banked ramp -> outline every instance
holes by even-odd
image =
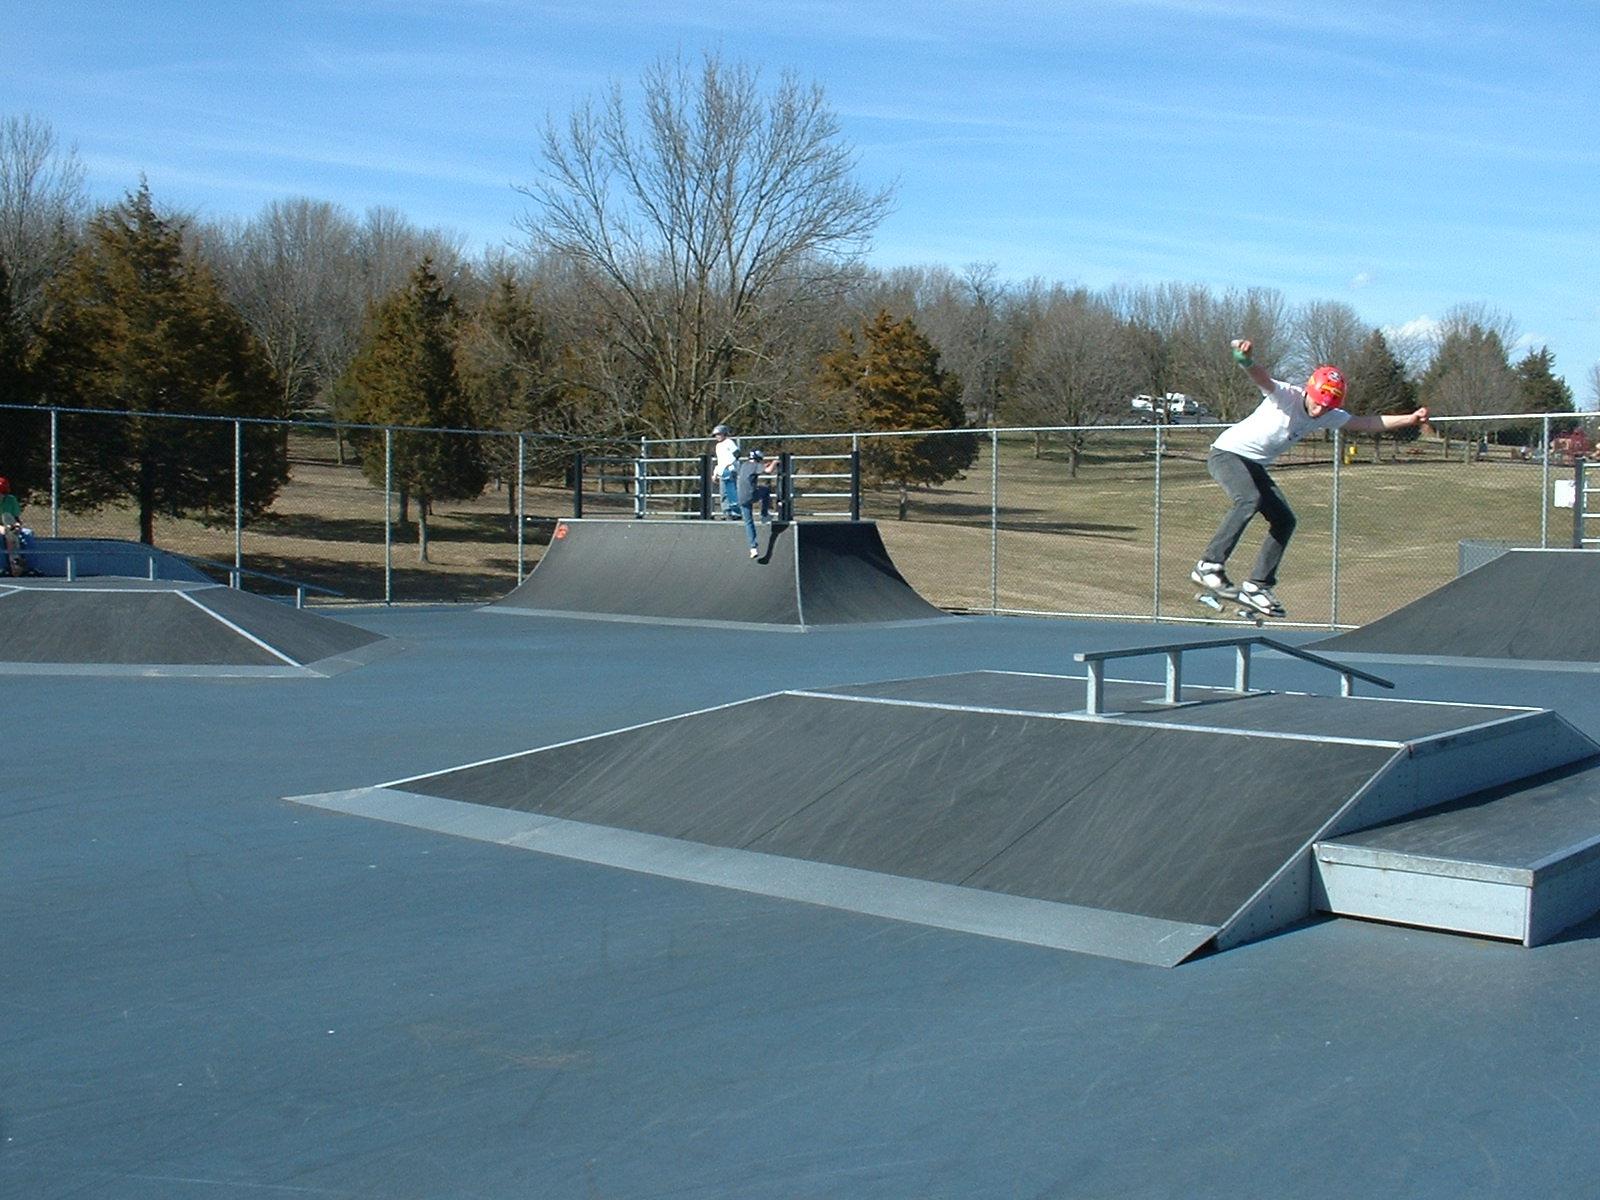
[[[485,611],[643,621],[784,628],[948,619],[948,615],[919,596],[894,566],[874,522],[819,521],[758,525],[759,557],[751,558],[743,522],[715,521],[573,520],[559,522],[543,557],[525,581]]]
[[[1088,716],[1082,678],[978,672],[827,689],[785,692],[370,788],[297,798],[298,802],[614,866],[1020,941],[1170,967],[1209,945],[1225,948],[1289,925],[1313,912],[1313,845],[1513,778],[1589,757],[1600,748],[1556,715],[1544,710],[1188,689],[1206,699],[1173,707],[1156,685],[1110,683],[1106,690],[1112,715]],[[760,766],[709,788],[706,762]]]
[[[1600,670],[1600,629],[1589,615],[1600,611],[1600,551],[1564,549],[1513,549],[1454,579],[1400,609],[1362,627],[1313,644],[1317,651],[1353,661],[1421,659],[1446,664],[1480,664],[1493,662],[1545,669]]]

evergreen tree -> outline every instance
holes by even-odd
[[[887,310],[864,322],[859,337],[845,330],[838,348],[822,360],[822,387],[843,398],[854,428],[879,431],[960,429],[965,423],[960,380],[940,367],[938,353],[910,319],[896,321]],[[979,445],[974,434],[869,439],[862,453],[863,476],[870,486],[895,485],[899,488],[898,518],[905,519],[912,485],[932,485],[956,476],[976,460]]]
[[[1573,413],[1575,409],[1572,391],[1564,379],[1554,373],[1554,357],[1547,346],[1529,352],[1516,366],[1520,411],[1532,413]],[[1537,426],[1519,425],[1503,431],[1499,440],[1514,445],[1528,444],[1532,440]],[[1550,422],[1552,436],[1564,436],[1579,427],[1577,421],[1556,421]]]
[[[15,493],[25,501],[31,488],[48,477],[48,419],[45,414],[16,408],[0,407],[0,474],[8,478]],[[12,302],[6,261],[0,256],[0,405],[24,405],[34,402],[25,350],[27,338]]]
[[[155,517],[196,517],[214,525],[232,522],[235,492],[233,422],[171,419],[159,414],[191,414],[208,417],[266,417],[275,412],[276,383],[263,352],[236,311],[225,300],[208,270],[185,248],[183,224],[157,214],[147,184],[92,219],[84,242],[50,288],[40,338],[40,382],[54,405],[133,412],[134,417],[73,417],[63,420],[61,460],[63,496],[70,508],[93,508],[130,499],[137,510],[140,541],[153,545]],[[267,510],[288,475],[283,429],[247,423],[244,428],[243,478],[238,482],[246,522]]]
[[[1355,414],[1409,413],[1416,408],[1417,387],[1407,375],[1404,366],[1380,330],[1374,328],[1345,366],[1348,383],[1347,409]],[[1372,434],[1375,457],[1381,458],[1382,439],[1387,436],[1398,442],[1415,440],[1419,431],[1413,426],[1387,434],[1377,433]]]
[[[547,337],[545,320],[510,271],[504,271],[496,278],[487,297],[464,323],[459,340],[458,363],[473,423],[478,427],[516,432],[546,432],[552,412],[550,370],[546,357]],[[516,507],[517,442],[509,438],[485,439],[485,464],[494,477],[511,484],[506,490],[507,516],[514,530]],[[553,442],[524,444],[524,467],[537,476],[546,472],[554,462],[568,459],[565,446],[552,451]]]
[[[351,364],[345,380],[356,419],[369,424],[430,429],[470,427],[471,411],[455,364],[459,308],[434,271],[431,258],[424,258],[411,276],[408,286],[380,303],[370,319],[362,345]],[[480,436],[408,431],[400,427],[392,433],[391,484],[417,502],[419,562],[429,562],[429,511],[433,501],[470,499],[479,496],[488,482]],[[364,439],[363,471],[379,487],[385,482],[386,464],[382,441],[369,436]]]

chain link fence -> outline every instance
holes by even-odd
[[[310,584],[320,602],[482,602],[501,596],[532,570],[558,519],[572,515],[575,455],[585,455],[583,509],[589,517],[693,519],[708,440],[588,442],[476,430],[420,430],[305,422],[258,422],[0,406],[0,465],[25,503],[24,520],[39,536],[140,540],[140,452],[170,477],[148,497],[148,532],[156,546],[194,558],[220,579],[238,571],[245,586],[270,593]],[[834,519],[849,515],[849,457],[857,451],[867,485],[860,493],[861,517],[876,521],[899,570],[934,604],[963,611],[1176,620],[1206,620],[1187,575],[1227,506],[1204,464],[1217,424],[1160,424],[747,437],[744,447],[793,456],[795,518]],[[1300,520],[1277,589],[1295,623],[1327,627],[1368,622],[1443,584],[1459,572],[1465,546],[1479,556],[1501,546],[1573,546],[1572,470],[1600,438],[1596,413],[1435,419],[1430,433],[1416,439],[1308,438],[1273,467]],[[967,464],[936,485],[871,484],[905,453]],[[470,499],[419,498],[398,481],[451,474],[454,463]],[[1241,576],[1258,547],[1262,522],[1254,522],[1230,565]]]

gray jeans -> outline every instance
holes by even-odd
[[[1206,469],[1232,500],[1232,505],[1204,553],[1206,561],[1226,563],[1251,519],[1259,512],[1268,520],[1268,530],[1248,579],[1266,586],[1275,585],[1278,566],[1296,525],[1296,518],[1284,495],[1261,464],[1227,451],[1213,449],[1208,457]]]

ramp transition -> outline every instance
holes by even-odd
[[[895,568],[874,522],[819,521],[759,526],[759,558],[750,558],[743,522],[713,521],[568,520],[559,523],[546,553],[525,581],[485,611],[679,623],[788,628],[944,619],[950,616],[918,595]]]
[[[80,674],[325,676],[351,669],[398,647],[390,639],[348,624],[215,583],[102,577],[86,581],[23,578],[0,583],[0,619],[6,634],[0,641],[0,674]]]
[[[1556,549],[1510,549],[1392,613],[1357,629],[1314,643],[1316,650],[1350,660],[1423,659],[1444,663],[1480,664],[1494,661],[1544,669],[1600,670],[1600,629],[1584,616],[1600,610],[1600,553],[1590,550]]]
[[[1553,713],[1540,710],[1279,694],[1215,692],[1202,701],[1169,707],[1157,685],[1114,683],[1107,687],[1117,715],[1089,717],[1082,678],[982,672],[824,690],[785,692],[358,791],[294,798],[302,803],[638,870],[1003,938],[1169,966],[1212,944],[1223,948],[1266,934],[1313,912],[1312,845],[1526,773],[1589,757],[1600,748]],[[751,768],[709,791],[711,760]]]

